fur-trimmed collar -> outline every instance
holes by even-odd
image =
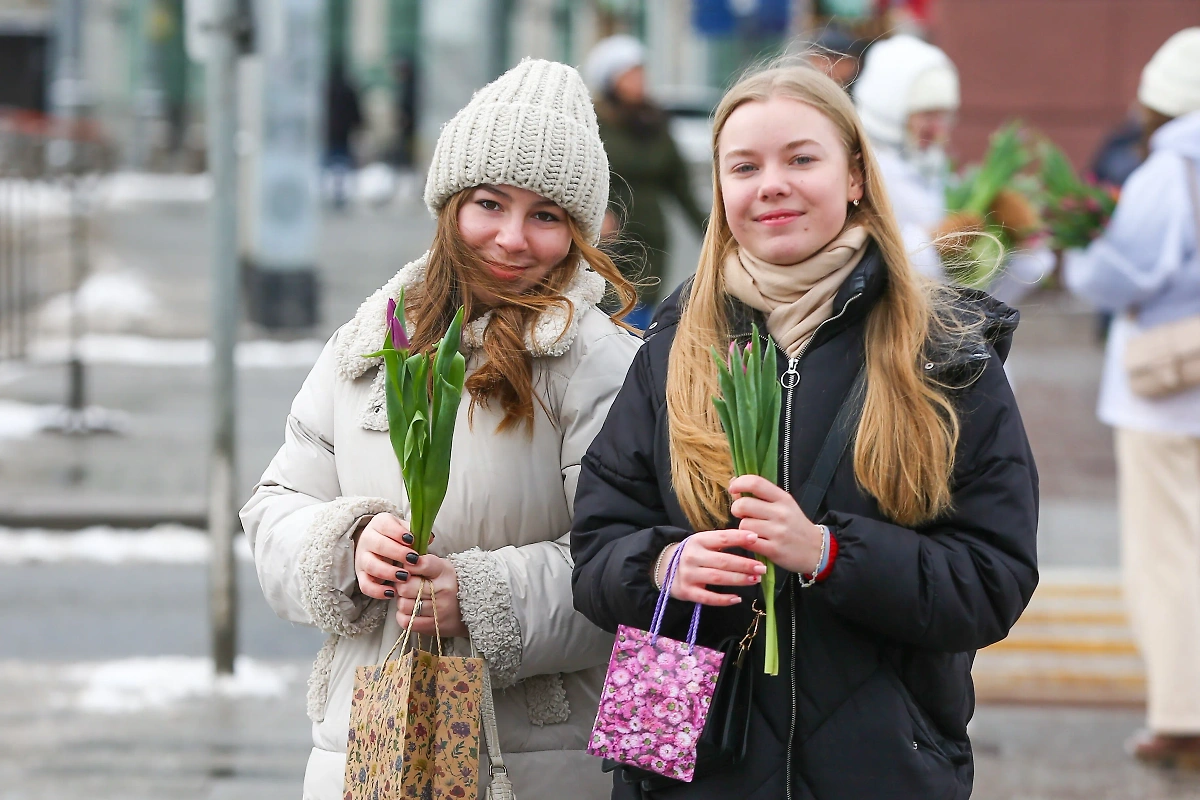
[[[353,380],[382,363],[382,358],[366,359],[361,355],[379,350],[386,334],[387,300],[398,298],[401,289],[418,285],[424,280],[428,253],[403,267],[391,280],[362,303],[352,320],[343,327],[337,346],[337,371],[344,379]],[[525,336],[525,346],[533,356],[561,356],[568,351],[577,334],[582,313],[587,307],[597,305],[603,297],[605,286],[604,278],[590,269],[580,267],[563,295],[575,308],[568,327],[568,313],[560,306],[555,306],[542,313]],[[480,348],[491,316],[490,312],[463,327],[463,349],[469,352]]]

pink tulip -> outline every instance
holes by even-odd
[[[409,348],[410,343],[405,330],[403,322],[397,316],[397,302],[393,299],[389,299],[387,311],[387,326],[393,348],[397,350],[405,350]]]

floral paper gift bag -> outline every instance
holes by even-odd
[[[356,670],[348,736],[344,800],[397,800],[401,798],[477,798],[479,782],[480,725],[486,665],[483,659],[445,656],[438,636],[438,654],[418,649],[407,651],[398,661],[390,661],[393,652],[406,647],[412,626],[408,629],[403,633],[381,664],[360,667]]]
[[[659,635],[666,603],[683,548],[682,543],[672,556],[649,632],[620,625],[603,688],[597,717],[587,752],[685,782],[692,781],[696,762],[697,744],[707,719],[724,653],[695,645],[701,604],[695,605],[686,643]]]
[[[480,722],[484,664],[481,658],[451,657],[418,651],[410,695],[399,798],[477,798],[479,782]]]

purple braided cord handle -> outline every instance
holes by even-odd
[[[650,644],[654,645],[657,641],[670,592],[687,539],[686,537],[679,545],[671,557],[657,603],[650,630]],[[689,655],[694,651],[697,635],[701,609],[701,604],[697,602],[694,607],[689,628],[687,641]]]

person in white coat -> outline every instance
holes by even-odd
[[[264,595],[277,614],[290,621],[316,626],[330,634],[310,678],[308,702],[314,741],[305,776],[304,798],[341,799],[355,668],[380,662],[414,615],[413,631],[428,635],[435,631],[428,582],[436,589],[439,630],[459,656],[476,647],[490,665],[501,751],[518,797],[608,797],[612,781],[585,751],[613,639],[572,608],[569,532],[580,459],[602,425],[641,340],[596,307],[610,282],[631,309],[635,292],[596,245],[608,200],[609,168],[588,91],[574,68],[528,59],[478,92],[441,132],[429,171],[424,200],[438,222],[432,247],[367,299],[353,318],[333,335],[291,406],[284,443],[241,513]],[[409,505],[389,437],[381,359],[362,357],[379,349],[385,339],[387,306],[402,292],[412,349],[431,352],[460,304],[467,309],[462,344],[467,360],[467,379],[453,443],[449,486],[428,554],[418,556],[405,523]],[[486,786],[489,762],[485,751],[480,771]]]
[[[946,149],[960,103],[959,79],[955,66],[942,50],[913,36],[904,33],[876,43],[868,50],[863,69],[853,88],[855,102],[864,127],[873,144],[891,203],[915,267],[928,276],[942,281],[947,279],[935,242],[941,236],[960,232],[946,212],[945,197],[950,171]],[[1018,248],[1007,257],[1002,270],[985,289],[1002,302],[1016,303],[1054,269],[1054,255],[1046,248]],[[954,236],[941,240],[954,243]]]
[[[1132,753],[1144,762],[1200,769],[1200,386],[1158,399],[1139,397],[1131,389],[1123,361],[1130,338],[1152,327],[1200,314],[1200,255],[1197,226],[1200,222],[1200,28],[1189,28],[1168,39],[1143,70],[1138,97],[1146,112],[1149,158],[1128,178],[1107,231],[1086,249],[1066,253],[1065,276],[1069,289],[1115,316],[1109,334],[1098,409],[1100,420],[1115,428],[1124,586],[1131,624],[1147,666],[1147,730],[1130,742]]]

